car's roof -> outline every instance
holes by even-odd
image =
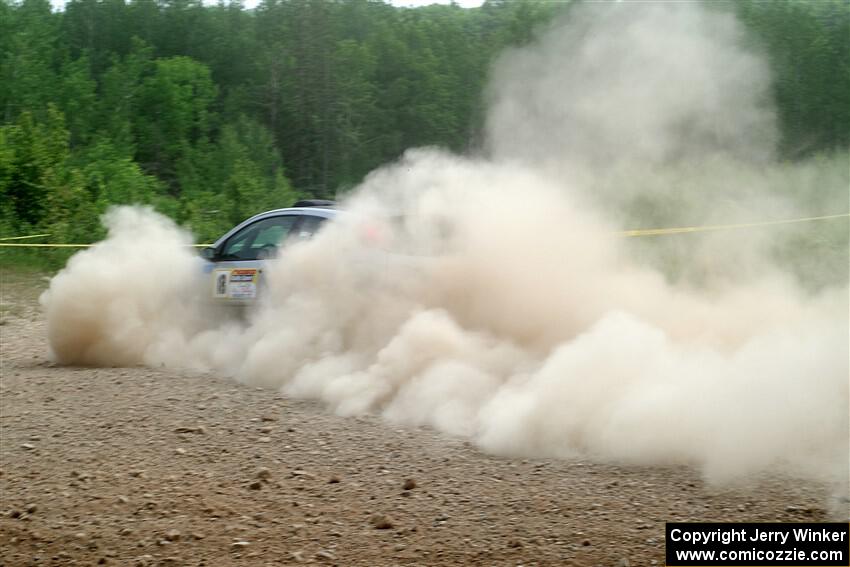
[[[335,208],[327,207],[312,206],[308,207],[288,207],[266,211],[253,216],[252,218],[258,217],[264,215],[272,215],[280,213],[304,213],[308,214],[314,212],[329,213],[332,215],[338,214],[339,210]],[[324,214],[320,215],[324,217]]]
[[[305,207],[313,207],[336,208],[337,202],[332,200],[320,199],[303,199],[299,200],[292,204],[292,208]]]

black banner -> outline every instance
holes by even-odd
[[[666,565],[671,566],[693,567],[704,566],[771,566],[850,567],[850,524],[844,523],[666,523]]]

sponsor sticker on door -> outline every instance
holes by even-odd
[[[213,274],[213,297],[223,299],[227,298],[234,299],[252,299],[256,298],[258,273],[258,269],[233,269],[231,270],[215,270]]]
[[[233,269],[230,274],[228,290],[229,297],[233,299],[252,299],[256,297],[257,289],[257,269]]]

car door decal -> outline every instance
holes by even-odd
[[[229,297],[233,299],[252,299],[256,298],[257,292],[258,269],[233,269],[230,274],[228,290]]]
[[[230,274],[230,270],[215,270],[213,280],[214,284],[213,293],[213,298],[227,298],[227,293],[228,281]]]
[[[214,271],[213,284],[213,297],[219,299],[255,299],[257,295],[257,287],[260,270],[253,268],[235,268],[233,269],[219,269]]]

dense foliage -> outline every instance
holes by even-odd
[[[504,47],[530,41],[534,29],[570,5],[542,0],[488,0],[481,8],[465,9],[452,5],[399,9],[378,0],[264,0],[256,10],[245,10],[237,1],[205,7],[199,0],[71,0],[63,11],[53,11],[48,0],[0,1],[0,236],[48,231],[53,242],[89,242],[100,235],[96,217],[112,203],[148,203],[191,227],[201,239],[209,239],[256,211],[289,204],[299,196],[329,197],[356,184],[367,172],[413,146],[438,145],[461,151],[476,147],[484,110],[481,94],[490,61]],[[783,130],[782,155],[789,160],[850,145],[850,4],[841,0],[760,2],[754,0],[733,3],[757,44],[768,54],[776,75],[775,94]]]

